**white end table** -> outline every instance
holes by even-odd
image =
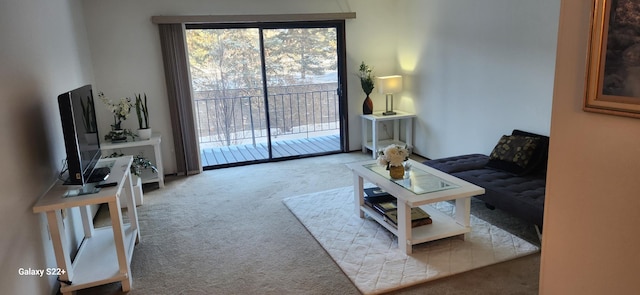
[[[413,118],[415,118],[416,114],[399,111],[396,110],[397,115],[382,115],[382,112],[370,114],[371,115],[361,115],[362,121],[362,152],[366,153],[367,149],[372,151],[372,155],[374,159],[377,158],[377,150],[392,144],[402,145],[406,145],[411,149],[413,146]],[[378,137],[378,122],[393,121],[393,139],[379,141]],[[406,130],[405,139],[406,142],[400,141],[399,135],[400,133],[400,125],[401,121],[404,121]],[[369,140],[369,134],[371,134],[371,140]],[[371,129],[369,129],[369,125],[371,125]]]
[[[164,176],[162,158],[161,150],[160,146],[161,142],[161,135],[155,132],[150,139],[144,140],[138,140],[114,143],[108,142],[101,142],[100,145],[102,150],[112,150],[146,146],[152,146],[154,149],[155,162],[154,163],[157,169],[157,176],[150,173],[142,173],[141,177],[142,179],[142,183],[158,182],[160,188],[164,188]]]

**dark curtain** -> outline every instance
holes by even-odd
[[[177,174],[184,175],[196,174],[201,172],[201,167],[197,136],[193,110],[193,100],[192,100],[185,40],[184,28],[184,24],[159,24],[159,30],[168,96],[175,150]]]

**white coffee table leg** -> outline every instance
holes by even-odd
[[[354,173],[354,199],[356,215],[357,215],[361,218],[364,218],[364,213],[361,209],[361,206],[364,205],[364,194],[363,187],[364,181],[362,177]]]
[[[470,229],[470,197],[462,198],[456,199],[455,204],[455,219],[457,223],[466,227]],[[468,238],[468,232],[462,236],[463,240]]]
[[[398,245],[399,249],[404,251],[409,256],[412,252],[412,230],[410,217],[411,217],[410,211],[411,209],[406,203],[398,201],[397,207],[398,213]]]

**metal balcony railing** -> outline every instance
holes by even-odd
[[[339,134],[339,103],[335,82],[326,84],[314,84],[274,88],[269,90],[272,94],[268,95],[269,117],[270,125],[266,121],[265,105],[263,96],[256,91],[247,89],[221,92],[204,91],[195,93],[195,105],[197,114],[198,134],[201,143],[206,143],[210,146],[225,146],[262,143],[267,141],[267,126],[270,126],[271,136],[275,138],[293,136],[297,138],[306,138],[321,134]],[[237,95],[241,93],[250,93],[250,95]]]

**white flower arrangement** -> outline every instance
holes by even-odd
[[[113,113],[114,117],[114,123],[112,126],[116,129],[121,129],[121,125],[122,121],[126,120],[130,114],[133,105],[130,98],[126,97],[121,98],[116,104],[110,99],[104,96],[104,93],[100,92],[99,91],[98,95],[102,102],[107,105],[108,109]]]
[[[388,145],[384,150],[380,150],[378,153],[377,163],[382,166],[402,166],[404,162],[408,160],[409,156],[409,150],[405,147],[400,146],[396,144]]]

